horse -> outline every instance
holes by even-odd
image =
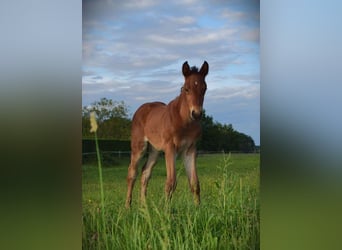
[[[200,205],[200,185],[196,169],[196,141],[201,137],[201,126],[200,122],[203,111],[203,104],[204,98],[207,88],[205,78],[208,73],[209,67],[208,63],[205,61],[199,70],[196,66],[190,67],[187,61],[182,64],[182,72],[185,80],[179,96],[178,96],[167,104],[160,102],[145,103],[138,108],[133,117],[131,131],[131,157],[128,169],[126,207],[130,209],[132,200],[132,193],[137,175],[138,163],[148,148],[149,153],[147,160],[142,168],[140,200],[145,205],[148,182],[151,176],[152,169],[156,163],[160,151],[164,151],[165,155],[166,168],[167,178],[166,176],[165,191],[166,199],[170,201],[173,193],[176,187],[176,175],[175,162],[177,155],[182,155],[190,188],[196,205]]]

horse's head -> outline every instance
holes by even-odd
[[[182,93],[185,97],[189,110],[189,115],[191,120],[198,120],[202,117],[204,97],[207,87],[205,80],[206,75],[208,74],[209,66],[205,60],[199,71],[197,67],[189,67],[187,60],[183,65],[182,70],[185,80],[184,84],[182,88]]]

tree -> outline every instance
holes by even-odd
[[[120,102],[114,101],[110,99],[105,98],[101,98],[100,101],[96,101],[92,103],[92,104],[88,106],[84,106],[82,110],[82,116],[89,116],[90,112],[95,112],[97,117],[97,121],[99,122],[103,122],[107,120],[109,120],[113,118],[128,118],[128,108],[124,102],[122,101]]]
[[[84,138],[91,137],[90,129],[89,116],[91,111],[96,113],[97,120],[99,127],[97,134],[99,138],[113,139],[120,140],[129,140],[130,134],[131,121],[128,117],[128,112],[129,108],[123,101],[119,102],[109,99],[105,98],[101,98],[100,101],[96,101],[89,105],[82,108],[82,135]]]

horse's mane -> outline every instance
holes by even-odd
[[[190,74],[194,73],[198,73],[198,69],[199,71],[198,67],[194,66],[193,65],[190,69],[191,73]]]

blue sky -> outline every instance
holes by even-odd
[[[145,0],[121,1],[102,0],[98,1],[85,0],[83,4],[83,46],[82,87],[82,106],[87,105],[103,97],[119,101],[123,100],[130,108],[131,115],[143,102],[160,101],[167,103],[178,95],[184,80],[180,69],[185,60],[191,65],[201,66],[205,59],[209,64],[209,74],[206,79],[208,87],[204,103],[207,114],[213,116],[214,120],[221,123],[232,124],[235,129],[251,136],[258,146],[260,142],[260,83],[259,42],[259,1],[248,0],[244,1],[204,1],[190,0],[168,1]]]

